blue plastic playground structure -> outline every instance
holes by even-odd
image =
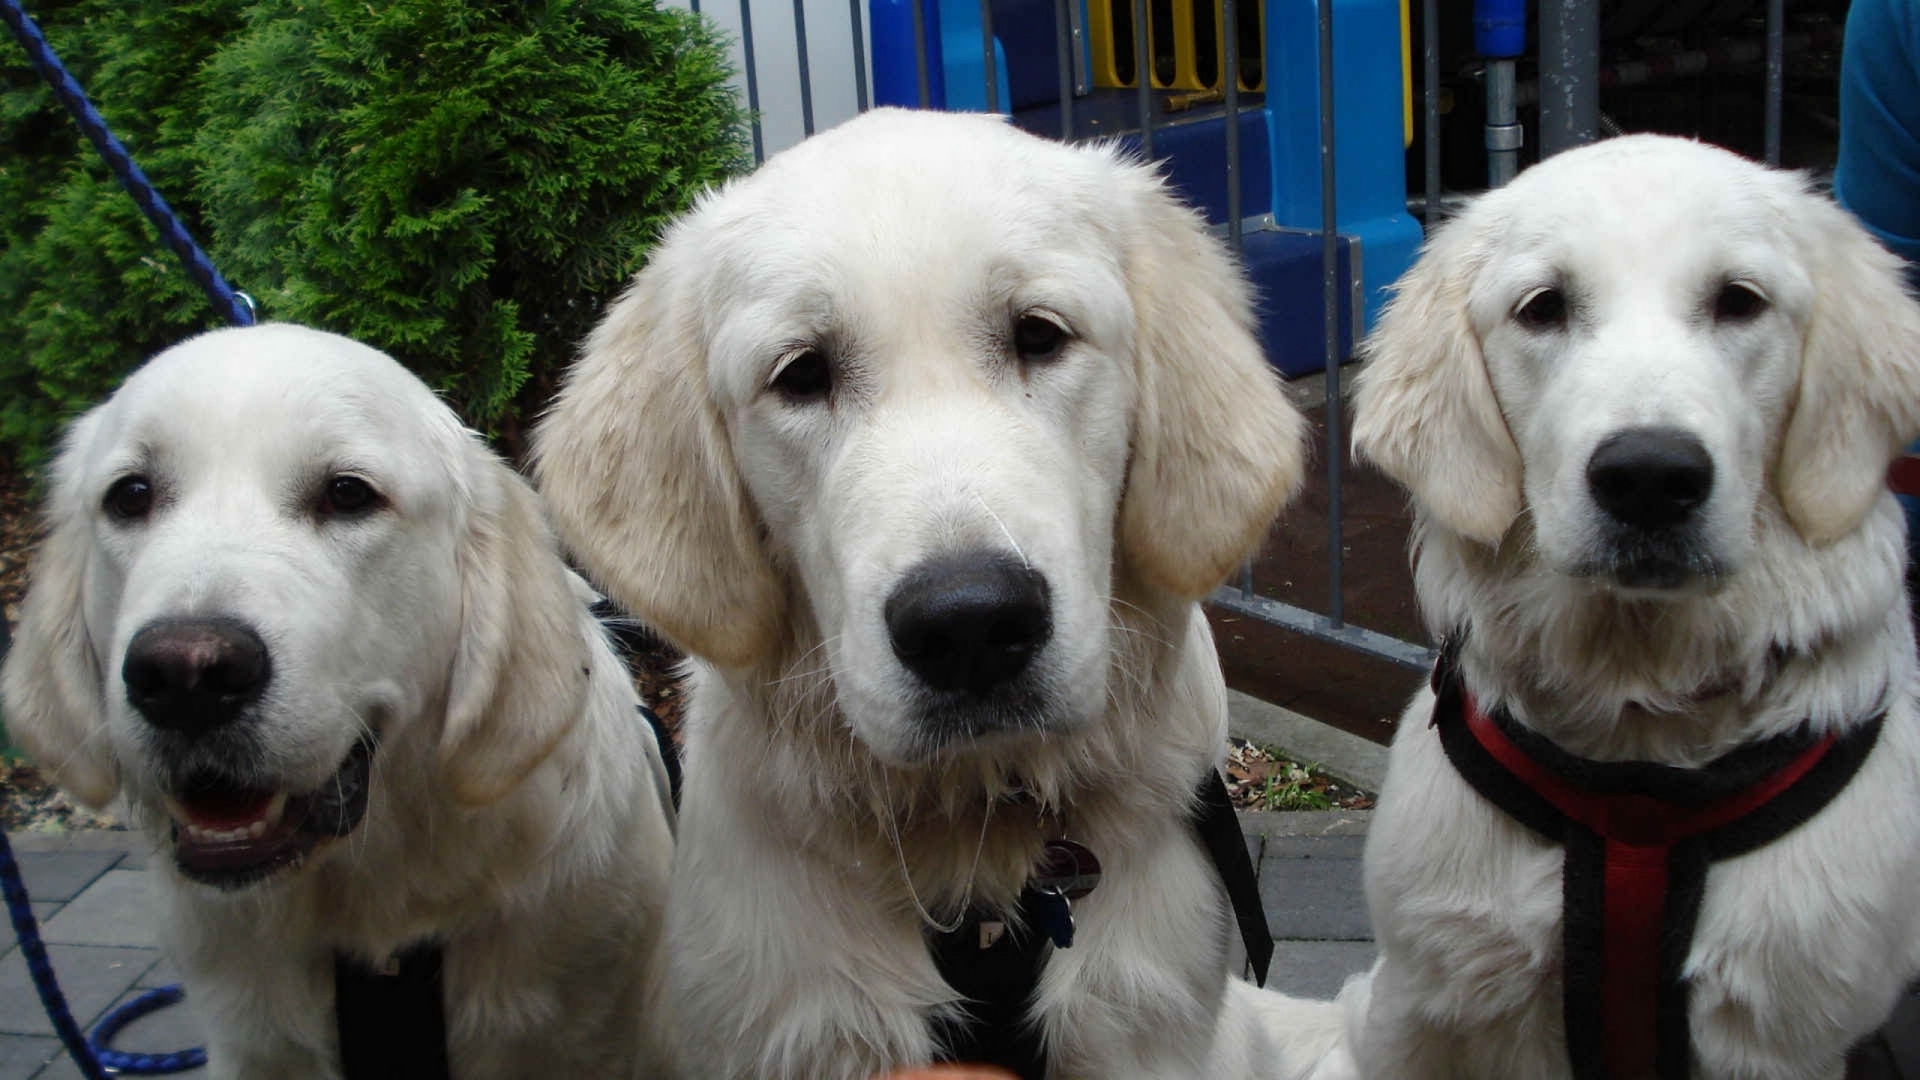
[[[1265,51],[1242,63],[1257,64],[1262,93],[1244,91],[1239,112],[1243,256],[1261,297],[1262,332],[1270,360],[1286,375],[1301,375],[1322,368],[1321,175],[1319,148],[1320,81],[1314,0],[1244,0]],[[1335,210],[1340,245],[1341,355],[1352,352],[1355,299],[1369,321],[1379,312],[1388,286],[1411,264],[1423,232],[1406,207],[1405,150],[1411,134],[1402,0],[1332,0],[1334,25]],[[870,0],[875,103],[979,111],[987,107],[981,8],[977,0],[918,0],[928,86],[922,102],[921,61],[914,47],[916,0]],[[1021,125],[1051,136],[1060,132],[1053,0],[991,0],[997,103]],[[1177,189],[1218,225],[1227,215],[1226,115],[1217,98],[1200,92],[1194,108],[1160,115],[1153,130],[1153,151]],[[1108,135],[1139,145],[1135,91],[1093,85],[1072,104],[1076,137]],[[1217,0],[1154,0],[1156,49],[1163,49],[1170,18]],[[1098,69],[1089,54],[1105,45],[1092,33],[1081,37],[1077,69]],[[1080,25],[1089,25],[1089,3],[1127,5],[1127,0],[1068,0],[1080,6]],[[1155,52],[1153,79],[1165,88],[1163,56]],[[1120,68],[1132,69],[1130,49]]]

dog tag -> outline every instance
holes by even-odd
[[[1041,889],[1036,891],[1037,901],[1036,906],[1041,926],[1056,947],[1062,949],[1071,948],[1074,938],[1075,925],[1070,900],[1065,894],[1054,890]]]
[[[1058,893],[1065,901],[1084,898],[1098,886],[1101,876],[1101,863],[1090,849],[1072,840],[1058,839],[1048,841],[1043,848],[1040,859],[1028,882],[1036,891]]]

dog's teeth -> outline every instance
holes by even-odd
[[[289,799],[288,793],[281,792],[274,795],[261,819],[255,825],[262,833],[268,828],[278,825],[282,818]]]
[[[256,821],[247,828],[246,833],[249,839],[257,839],[263,836],[267,827],[266,821]]]

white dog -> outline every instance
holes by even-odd
[[[1249,332],[1247,289],[1221,250],[1150,172],[1107,151],[1064,147],[981,117],[879,110],[802,144],[707,201],[674,227],[630,292],[611,309],[536,437],[536,475],[562,533],[600,583],[693,654],[683,829],[669,916],[672,1022],[689,1076],[842,1080],[957,1052],[963,996],[933,957],[938,927],[959,926],[971,952],[1004,930],[1050,839],[1082,843],[1104,866],[1097,888],[1072,904],[1072,945],[1043,956],[1037,991],[983,1025],[1011,1039],[1036,1032],[1054,1078],[1243,1076],[1257,1057],[1288,1069],[1240,1001],[1284,1011],[1283,1000],[1227,979],[1232,924],[1220,882],[1187,821],[1198,784],[1224,752],[1225,689],[1198,599],[1252,548],[1302,473],[1302,427]]]
[[[1478,201],[1434,237],[1375,332],[1358,389],[1355,448],[1413,492],[1417,587],[1431,631],[1450,640],[1439,686],[1413,701],[1400,726],[1366,858],[1367,893],[1382,955],[1370,982],[1349,987],[1356,1054],[1368,1077],[1840,1078],[1848,1046],[1880,1024],[1920,965],[1920,721],[1915,712],[1915,644],[1903,596],[1903,525],[1882,480],[1889,461],[1920,425],[1920,312],[1903,291],[1897,261],[1803,179],[1692,141],[1641,135],[1562,154]]]
[[[161,353],[70,430],[52,479],[47,535],[3,682],[12,733],[81,800],[99,805],[121,790],[161,847],[162,933],[208,1026],[217,1077],[336,1077],[335,954],[372,968],[423,942],[442,946],[446,1045],[456,1077],[654,1075],[646,989],[665,904],[673,835],[661,760],[623,667],[587,610],[585,586],[562,565],[531,489],[480,444],[424,385],[383,354],[334,335],[283,325],[209,333]]]

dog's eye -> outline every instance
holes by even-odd
[[[320,515],[328,517],[350,517],[363,515],[378,509],[384,505],[384,499],[368,482],[359,477],[347,474],[332,476],[324,486],[317,508]]]
[[[1514,312],[1514,319],[1527,329],[1538,330],[1556,329],[1565,326],[1567,316],[1567,303],[1564,295],[1559,289],[1544,288],[1531,293]]]
[[[1744,322],[1752,320],[1764,312],[1769,305],[1767,298],[1756,288],[1744,282],[1732,281],[1723,285],[1717,294],[1714,303],[1714,319],[1723,322]]]
[[[832,371],[830,362],[822,352],[810,347],[795,350],[783,359],[782,365],[772,378],[770,387],[791,403],[804,403],[826,399],[832,388]]]
[[[1029,313],[1019,318],[1014,327],[1013,340],[1015,349],[1021,360],[1028,363],[1043,363],[1055,359],[1065,347],[1071,336],[1068,330],[1052,319],[1045,316]]]
[[[151,511],[154,495],[151,482],[144,476],[135,475],[120,478],[109,487],[102,501],[102,507],[109,516],[120,521],[135,521],[145,519]]]

